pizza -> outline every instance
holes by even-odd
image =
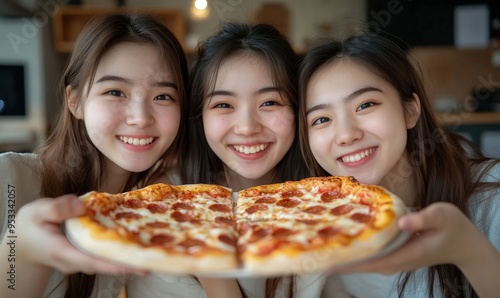
[[[235,270],[253,275],[271,275],[294,274],[324,270],[342,264],[367,258],[381,252],[398,234],[397,219],[406,212],[406,208],[400,199],[380,186],[362,184],[352,177],[333,176],[307,178],[302,180],[251,187],[235,193],[223,186],[203,184],[183,185],[156,184],[121,194],[112,194],[92,191],[80,197],[84,201],[87,211],[85,216],[67,220],[65,226],[69,239],[79,248],[102,257],[153,271],[188,274],[193,273],[214,273]]]

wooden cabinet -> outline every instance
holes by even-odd
[[[185,37],[185,24],[183,14],[181,10],[160,8],[132,8],[110,7],[96,7],[74,6],[60,6],[55,9],[53,19],[54,46],[57,51],[64,53],[70,53],[76,39],[87,22],[93,17],[100,14],[128,11],[126,12],[132,12],[143,13],[151,15],[163,23],[166,27],[170,29],[183,45]]]

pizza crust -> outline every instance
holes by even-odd
[[[68,219],[65,223],[65,228],[68,239],[78,248],[93,255],[122,264],[135,267],[159,272],[185,274],[188,272],[214,272],[237,268],[239,264],[234,254],[214,253],[199,257],[191,256],[180,254],[167,254],[163,251],[155,247],[146,247],[130,242],[123,241],[117,233],[110,231],[105,231],[96,224],[92,227],[88,225],[91,220],[87,217],[81,217]]]

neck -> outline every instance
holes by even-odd
[[[126,182],[130,176],[130,172],[119,167],[109,162],[104,170],[104,174],[102,175],[102,179],[99,187],[99,191],[107,192],[112,194],[119,193],[123,192]]]
[[[404,155],[398,162],[390,172],[384,177],[380,183],[380,185],[393,193],[397,196],[402,199],[407,207],[414,207],[415,199],[414,195],[415,191],[414,175],[415,171]]]
[[[275,172],[271,171],[266,174],[265,175],[255,179],[246,178],[240,175],[224,165],[224,170],[226,182],[225,185],[230,188],[235,192],[251,187],[255,186],[275,183],[280,182]]]

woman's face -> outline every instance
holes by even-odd
[[[232,57],[224,61],[218,72],[214,90],[207,96],[203,111],[203,118],[204,130],[209,146],[229,170],[246,179],[260,179],[267,175],[271,175],[275,167],[288,151],[291,146],[295,135],[293,110],[284,97],[280,94],[280,90],[271,79],[270,70],[263,60],[255,56],[242,54]]]
[[[331,64],[326,65],[315,73],[308,84],[306,105],[307,125],[311,150],[318,163],[328,172],[333,175],[353,176],[363,183],[378,184],[384,179],[399,169],[397,165],[404,156],[407,139],[407,129],[413,127],[414,123],[407,124],[400,99],[396,89],[385,81],[357,63],[345,61],[339,61]]]
[[[169,69],[154,46],[150,44],[120,43],[109,50],[102,58],[99,63],[92,86],[87,97],[83,102],[83,107],[72,111],[78,119],[83,119],[91,140],[97,148],[108,159],[108,167],[117,171],[123,171],[140,172],[148,169],[159,159],[170,146],[176,137],[180,123],[180,99],[174,77],[174,72]],[[71,108],[71,94],[69,104]]]

